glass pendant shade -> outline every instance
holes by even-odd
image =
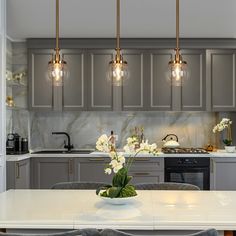
[[[107,76],[109,81],[115,86],[123,86],[127,81],[129,77],[128,65],[126,61],[111,61],[109,64]]]
[[[170,61],[169,64],[168,74],[167,77],[171,84],[171,85],[176,86],[181,86],[188,80],[189,76],[189,72],[187,67],[187,63],[184,61]]]
[[[69,76],[69,72],[67,64],[64,60],[55,61],[57,60],[51,60],[48,64],[48,78],[51,82],[52,81],[53,86],[62,86],[64,82]]]

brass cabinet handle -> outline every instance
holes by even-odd
[[[104,161],[104,158],[90,158],[89,161]]]
[[[17,161],[16,166],[16,178],[19,179],[20,177],[20,165]]]
[[[138,176],[147,176],[151,174],[147,172],[136,172],[138,173],[134,173],[131,175]]]
[[[135,161],[150,161],[150,158],[138,158],[138,157],[133,160]]]
[[[70,159],[69,162],[69,174],[73,174],[73,159]]]

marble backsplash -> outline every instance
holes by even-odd
[[[63,143],[66,138],[63,136],[54,136],[50,134],[54,131],[64,131],[69,133],[75,148],[94,148],[96,140],[101,134],[105,133],[109,135],[111,130],[118,135],[119,139],[117,143],[117,147],[122,147],[126,141],[126,139],[130,134],[130,130],[136,126],[143,126],[145,137],[151,142],[156,142],[160,148],[162,145],[162,139],[166,134],[173,133],[178,136],[180,145],[184,147],[201,147],[209,143],[215,144],[216,139],[216,135],[212,133],[212,127],[216,124],[217,118],[217,113],[205,112],[62,112],[50,112],[46,113],[36,112],[30,112],[30,137],[31,149],[48,148],[62,148],[64,144]],[[15,122],[21,122],[21,117],[16,118],[16,113],[14,116]],[[18,116],[23,116],[19,112]]]

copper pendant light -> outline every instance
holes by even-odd
[[[69,74],[66,61],[65,61],[61,58],[59,44],[59,0],[56,0],[56,48],[54,49],[55,53],[52,57],[48,64],[48,77],[52,82],[53,86],[62,86],[64,82],[64,81],[68,76]]]
[[[108,80],[115,86],[120,86],[124,85],[124,84],[128,78],[129,77],[128,64],[123,58],[122,53],[121,55],[120,40],[120,0],[117,0],[117,5],[116,9],[117,9],[116,29],[116,54],[115,59],[109,62],[109,67],[107,75]]]
[[[169,66],[168,78],[173,86],[182,86],[185,80],[186,81],[188,79],[189,73],[187,70],[187,62],[183,60],[183,59],[180,53],[179,42],[179,0],[176,0],[176,42],[175,55],[174,60],[169,61],[168,68]]]

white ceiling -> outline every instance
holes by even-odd
[[[192,38],[236,38],[236,0],[180,0],[180,33],[181,37]],[[115,26],[116,0],[60,0],[60,37],[69,38],[76,38],[97,37],[102,38],[106,37],[110,38],[115,36]],[[136,37],[140,38],[147,37],[151,37],[166,38],[175,37],[175,0],[121,0],[121,37]],[[55,0],[7,0],[7,35],[14,40],[37,37],[55,37]]]

